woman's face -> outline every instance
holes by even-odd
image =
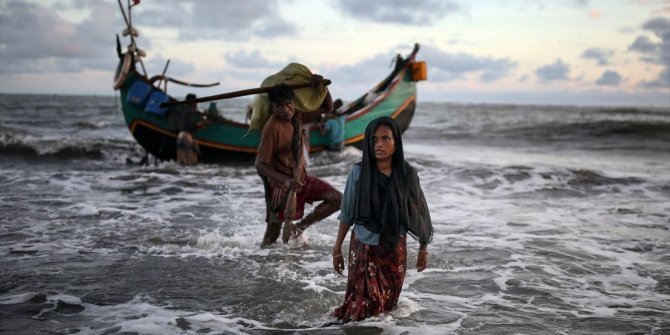
[[[380,124],[377,128],[374,133],[374,154],[376,160],[391,160],[395,151],[395,142],[392,130],[390,126],[386,124]]]

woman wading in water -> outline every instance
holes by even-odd
[[[335,310],[333,314],[341,322],[357,321],[389,311],[396,306],[402,287],[406,270],[406,236],[408,232],[421,243],[416,265],[418,273],[426,269],[428,256],[427,245],[431,242],[433,230],[429,212],[416,170],[405,161],[399,127],[393,118],[381,117],[372,121],[366,128],[362,161],[353,166],[348,176],[339,217],[340,224],[336,241],[333,250],[333,264],[335,271],[341,274],[344,268],[344,261],[341,251],[343,241],[353,224],[353,228],[350,241],[348,282],[343,305]]]

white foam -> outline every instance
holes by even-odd
[[[670,161],[662,152],[656,157],[626,157],[606,151],[584,151],[573,149],[542,150],[532,147],[506,147],[419,138],[405,143],[406,156],[418,169],[435,228],[433,243],[429,247],[429,268],[418,274],[413,266],[418,243],[408,238],[408,270],[398,306],[393,312],[355,324],[376,326],[389,334],[413,333],[434,334],[457,332],[463,318],[498,308],[526,317],[541,315],[564,318],[570,314],[576,317],[638,318],[651,325],[667,314],[668,295],[659,292],[656,276],[670,271],[666,263],[669,237],[667,187],[670,183]],[[4,221],[0,226],[1,235],[20,236],[0,246],[0,255],[14,263],[24,256],[37,264],[54,256],[64,259],[79,255],[120,255],[141,258],[148,255],[169,258],[202,258],[229,261],[253,281],[260,267],[270,268],[261,275],[281,283],[291,282],[307,304],[326,298],[342,300],[347,278],[334,273],[330,254],[338,227],[336,214],[308,229],[301,240],[260,249],[260,243],[265,229],[263,188],[253,166],[223,166],[203,164],[188,168],[169,161],[146,167],[131,167],[107,161],[99,163],[100,171],[80,170],[72,164],[62,173],[48,169],[29,171],[3,166],[2,175],[23,193],[17,203],[38,213],[13,222]],[[140,296],[128,303],[115,306],[86,306],[86,313],[128,331],[143,333],[189,333],[206,326],[214,332],[246,333],[267,330],[261,322],[240,318],[246,311],[227,312],[231,306],[214,306],[206,311],[173,309],[169,301]],[[360,159],[360,150],[348,147],[343,152],[312,155],[314,165],[310,170],[342,191],[350,165]],[[417,313],[437,305],[430,315],[453,314],[462,319],[436,324],[414,320]],[[446,284],[468,285],[468,280],[483,282],[481,290],[473,286],[467,296],[457,296]],[[278,310],[276,321],[315,323],[292,311]],[[17,294],[0,298],[2,305],[26,302],[33,294]],[[580,170],[600,174],[605,181],[577,179]],[[182,331],[174,322],[179,317],[193,324],[190,331]],[[440,124],[412,124],[421,127],[444,127],[445,117]],[[133,141],[127,131],[122,135]],[[349,249],[347,239],[342,251]],[[639,178],[627,184],[626,179]]]
[[[24,303],[33,298],[35,294],[33,293],[22,293],[20,294],[16,294],[5,296],[0,297],[0,304],[4,305],[8,305]]]
[[[181,311],[153,305],[143,301],[144,297],[137,297],[128,303],[110,306],[85,305],[86,309],[81,313],[95,317],[96,322],[108,323],[112,320],[116,320],[107,329],[120,327],[119,332],[134,332],[151,335],[172,334],[184,334],[185,330],[178,326],[178,319],[182,319],[187,322],[191,333],[201,329],[208,328],[214,332],[222,332],[234,334],[245,334],[252,329],[267,329],[263,324],[257,321],[206,312]]]

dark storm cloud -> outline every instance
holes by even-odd
[[[426,46],[421,53],[428,63],[429,76],[435,81],[448,81],[465,78],[469,74],[478,74],[480,81],[488,83],[495,81],[508,75],[513,69],[517,67],[517,63],[507,58],[502,58],[480,57],[474,55],[463,53],[448,53],[433,47]]]
[[[593,59],[597,61],[599,65],[607,65],[608,63],[608,58],[612,56],[614,52],[610,50],[606,50],[598,48],[589,48],[584,51],[581,55],[582,58],[591,59]]]
[[[6,4],[0,14],[0,58],[4,61],[0,72],[7,73],[62,72],[75,72],[84,69],[103,69],[107,70],[117,61],[113,51],[114,39],[114,33],[121,25],[116,18],[113,6],[107,3],[101,2],[89,3],[91,16],[77,24],[70,23],[64,20],[52,9],[35,4],[12,1]]]
[[[608,86],[618,86],[620,83],[622,78],[619,73],[615,71],[607,70],[602,75],[596,82],[597,85]]]
[[[156,3],[144,2],[135,7],[138,19],[133,23],[146,26],[177,29],[180,40],[206,39],[233,40],[246,40],[252,37],[270,38],[291,35],[297,31],[296,25],[279,16],[278,0],[249,0],[232,2],[228,1],[208,0],[165,0]]]
[[[464,5],[457,1],[445,0],[418,0],[412,1],[398,0],[376,1],[348,0],[339,0],[339,6],[344,13],[353,17],[376,22],[400,24],[415,25],[430,25],[449,14],[465,11]]]
[[[535,73],[538,78],[540,82],[545,83],[553,81],[564,80],[571,80],[568,76],[570,70],[570,66],[562,61],[559,57],[554,63],[543,66],[536,69]]]
[[[663,17],[658,17],[649,20],[643,24],[642,28],[652,32],[656,39],[660,39],[660,42],[656,42],[647,36],[643,35],[638,36],[627,50],[641,54],[640,60],[647,62],[661,65],[663,68],[657,79],[650,81],[643,81],[638,84],[644,88],[657,88],[661,87],[670,88],[670,19]]]

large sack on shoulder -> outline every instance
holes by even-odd
[[[261,87],[266,87],[275,86],[285,82],[287,85],[311,83],[313,75],[311,71],[304,65],[297,63],[290,63],[279,72],[268,77],[262,82]],[[319,108],[328,94],[328,90],[327,86],[321,85],[298,89],[294,90],[296,112],[310,112]],[[271,107],[268,97],[266,93],[255,95],[250,124],[250,130],[261,130],[271,114]]]

